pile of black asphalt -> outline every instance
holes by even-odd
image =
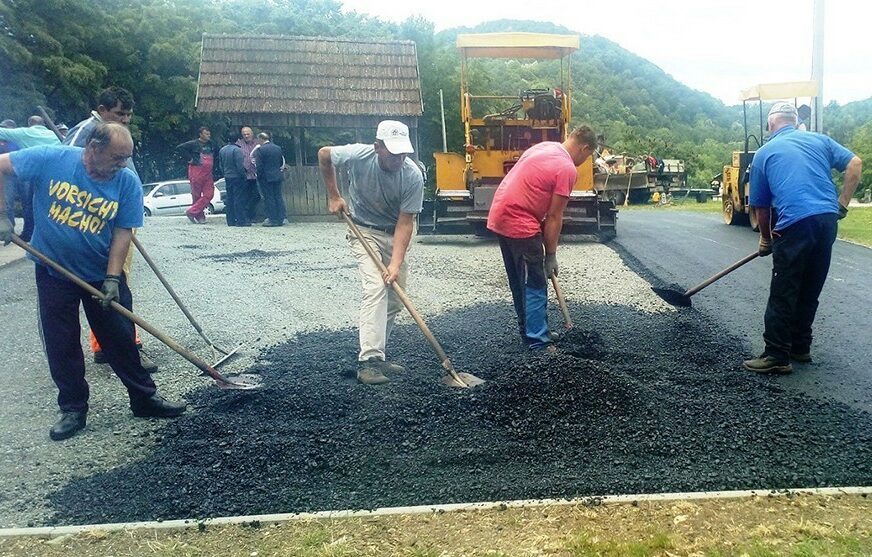
[[[623,305],[570,305],[577,327],[558,343],[563,353],[551,356],[530,354],[521,346],[510,305],[484,304],[442,314],[429,322],[457,368],[488,380],[484,386],[458,391],[439,384],[441,368],[415,325],[399,326],[391,339],[389,356],[409,368],[381,387],[363,386],[353,381],[357,344],[356,330],[316,330],[271,348],[249,371],[263,375],[265,388],[255,393],[204,388],[189,398],[196,410],[166,425],[156,448],[137,462],[89,477],[76,479],[51,496],[54,524],[154,520],[502,500],[604,495],[608,494],[861,485],[872,485],[872,416],[840,404],[782,389],[777,378],[756,376],[740,370],[741,343],[693,309],[649,314]],[[794,372],[815,374],[814,364]]]

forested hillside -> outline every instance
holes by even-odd
[[[430,153],[442,147],[438,89],[444,90],[449,147],[459,149],[463,140],[458,113],[460,60],[454,44],[458,32],[522,31],[572,33],[572,29],[542,22],[499,20],[468,29],[453,29],[434,34],[432,23],[415,17],[397,25],[359,14],[341,12],[341,2],[330,0],[226,0],[0,0],[0,117],[23,122],[41,103],[59,120],[71,125],[87,115],[93,104],[96,91],[113,83],[130,89],[138,101],[132,126],[138,143],[137,162],[146,180],[178,175],[182,169],[169,163],[171,146],[193,137],[198,126],[209,125],[218,136],[229,126],[225,118],[194,112],[201,33],[282,34],[410,39],[417,42],[425,108],[420,124],[422,160],[432,165]],[[600,36],[581,36],[582,49],[572,56],[574,122],[588,121],[604,134],[608,144],[621,151],[687,159],[692,181],[700,185],[717,173],[741,140],[741,107],[727,107],[707,94],[686,87],[654,65]],[[509,94],[531,87],[554,87],[560,68],[553,62],[498,60],[476,63],[472,85]],[[868,161],[872,159],[872,103],[872,99],[843,106],[829,105],[825,114],[827,132],[851,147]],[[867,188],[872,182],[869,170],[864,179]],[[313,135],[313,141],[330,139]],[[736,83],[737,90],[750,84]]]

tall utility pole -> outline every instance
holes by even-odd
[[[817,95],[812,101],[812,117],[813,131],[819,132],[823,132],[823,76],[824,26],[825,0],[814,0],[813,42],[812,65],[812,74],[811,79],[817,83]]]

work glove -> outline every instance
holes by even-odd
[[[764,238],[761,236],[759,243],[758,250],[758,256],[763,257],[770,255],[772,252],[772,242],[771,238]]]
[[[556,254],[546,254],[545,261],[545,271],[546,277],[558,276],[558,263],[556,258]]]
[[[840,203],[839,204],[839,214],[838,219],[840,220],[846,217],[848,213],[848,208]]]
[[[103,297],[100,301],[100,305],[105,309],[109,308],[112,301],[118,302],[120,298],[120,276],[116,275],[107,275],[103,282],[101,290]]]
[[[0,239],[3,243],[3,245],[7,245],[11,243],[14,231],[14,225],[5,214],[0,215]]]

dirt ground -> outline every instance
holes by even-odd
[[[30,538],[0,539],[0,557],[19,557],[37,555],[49,557],[202,556],[287,556],[316,557],[400,555],[414,557],[496,556],[690,556],[694,557],[737,556],[757,557],[792,556],[867,556],[872,554],[872,500],[862,496],[828,497],[801,495],[744,499],[637,503],[593,506],[559,506],[433,514],[302,521],[217,527],[204,525],[183,530],[135,530],[106,533],[99,531],[47,540]]]

